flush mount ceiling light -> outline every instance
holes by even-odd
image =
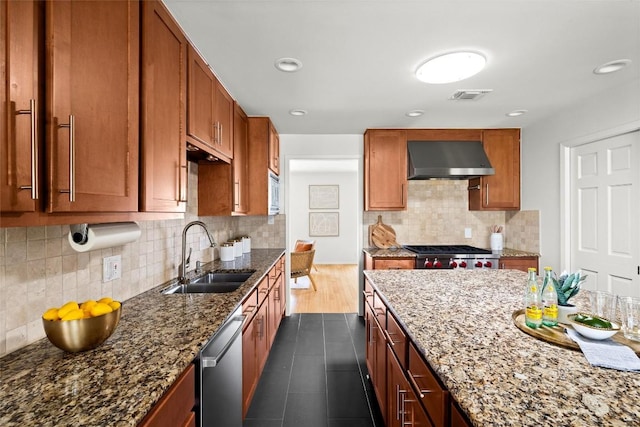
[[[289,111],[289,114],[293,116],[303,116],[307,114],[307,111],[302,109],[293,109]]]
[[[293,58],[280,58],[275,61],[274,66],[279,70],[285,72],[296,72],[302,68],[302,64],[300,60]]]
[[[416,74],[417,78],[424,82],[434,84],[440,84],[460,81],[475,75],[483,69],[486,63],[486,58],[481,54],[474,52],[464,51],[462,52],[454,52],[441,55],[428,60],[418,67]]]
[[[594,74],[607,74],[615,72],[620,70],[628,65],[632,61],[628,59],[620,59],[605,63],[595,68],[593,71]]]
[[[411,110],[404,114],[408,117],[418,117],[423,115],[425,111],[421,110]]]
[[[529,111],[524,109],[518,109],[520,110],[515,110],[505,114],[507,115],[505,116],[512,117],[517,117],[527,113]]]

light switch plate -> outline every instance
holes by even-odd
[[[472,229],[470,228],[465,228],[464,231],[464,237],[468,239],[471,238],[472,238]]]
[[[121,273],[122,268],[121,255],[113,255],[115,256],[107,257],[103,258],[103,283],[122,278],[121,277],[122,271]]]

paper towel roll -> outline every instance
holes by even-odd
[[[135,241],[141,236],[141,230],[137,223],[133,222],[93,224],[88,225],[86,239],[85,243],[77,243],[73,241],[73,237],[71,231],[68,235],[68,239],[71,247],[76,251],[83,252],[121,245]]]

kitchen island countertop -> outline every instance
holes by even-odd
[[[123,313],[116,331],[106,342],[94,350],[73,354],[64,352],[53,346],[46,338],[0,358],[0,425],[4,427],[15,426],[136,426],[159,399],[197,356],[200,349],[218,329],[242,300],[259,282],[285,251],[282,249],[253,249],[250,253],[229,263],[223,263],[218,260],[203,266],[203,270],[225,268],[257,270],[237,291],[221,294],[185,294],[163,295],[160,291],[170,283],[165,283],[123,302]]]
[[[377,270],[365,272],[366,277],[382,297],[423,353],[427,361],[475,426],[640,426],[640,373],[625,372],[593,367],[586,360],[581,352],[567,349],[536,339],[517,329],[512,320],[512,313],[521,308],[526,273],[514,270],[453,270]],[[580,307],[585,304],[582,293],[577,295],[576,304]]]

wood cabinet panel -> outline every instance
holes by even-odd
[[[279,136],[272,123],[269,123],[269,168],[277,175],[279,175],[279,168],[280,164],[279,153],[280,152],[279,145]]]
[[[480,141],[482,138],[482,129],[406,129],[407,141],[447,141],[445,140],[454,141]]]
[[[421,356],[413,343],[409,344],[409,365],[407,371],[407,375],[409,379],[414,385],[420,401],[426,410],[434,426],[439,427],[443,427],[447,425],[448,413],[447,409],[449,393],[441,386],[433,373]]]
[[[118,2],[108,1],[76,2],[56,1],[46,2],[47,90],[47,119],[48,211],[53,212],[93,212],[138,211],[139,97],[139,85],[140,5],[136,0]]]
[[[536,268],[537,271],[539,271],[539,258],[534,256],[529,257],[504,257],[500,258],[499,263],[499,269],[515,269],[527,272],[530,267]]]
[[[248,215],[268,215],[268,177],[270,161],[270,140],[272,132],[276,131],[268,117],[248,117],[248,157],[249,181],[251,184],[248,189],[249,199],[249,204]]]
[[[33,212],[38,210],[41,193],[38,188],[44,183],[40,166],[43,143],[41,122],[42,102],[42,88],[43,65],[40,54],[43,47],[43,2],[28,1],[1,1],[0,6],[0,55],[3,65],[0,69],[0,173],[0,212]]]
[[[482,144],[495,171],[494,175],[486,176],[469,180],[469,210],[520,210],[520,129],[492,129],[482,131]]]
[[[249,179],[248,156],[248,117],[239,105],[235,102],[234,107],[234,115],[233,122],[234,130],[233,134],[234,154],[232,165],[233,169],[233,206],[232,211],[236,214],[246,214],[249,210]]]
[[[233,100],[217,79],[205,61],[193,47],[189,44],[188,53],[188,84],[187,107],[187,133],[188,141],[197,148],[213,155],[228,163],[233,156]]]
[[[365,169],[364,183],[365,203],[365,210],[369,211],[382,210],[406,210],[407,204],[407,145],[406,130],[366,130],[364,141]]]
[[[395,269],[415,269],[415,258],[403,258],[405,259],[397,258],[374,258],[373,263],[373,268],[376,269],[394,270]]]
[[[408,340],[406,334],[395,318],[391,313],[387,313],[387,320],[386,339],[398,359],[400,364],[403,369],[407,369],[407,362]]]
[[[192,425],[195,420],[195,414],[193,410],[196,402],[195,369],[192,363],[180,376],[158,402],[138,425],[140,427],[171,427],[187,425]]]
[[[144,1],[142,5],[142,38],[141,125],[141,177],[140,184],[141,200],[140,211],[181,212],[186,211],[187,185],[186,133],[186,70],[187,40],[180,28],[160,1]]]
[[[467,418],[462,411],[454,401],[451,401],[451,406],[450,410],[451,416],[451,420],[450,427],[471,427],[472,425],[467,419]]]
[[[387,401],[386,344],[383,327],[379,323],[371,305],[365,304],[366,349],[366,364],[379,407],[386,424],[387,420]]]

